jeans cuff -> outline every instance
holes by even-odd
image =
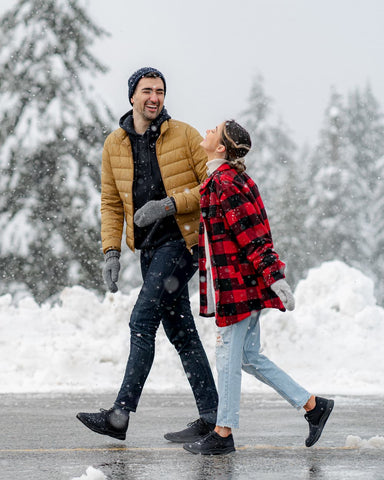
[[[131,409],[128,407],[124,405],[120,402],[114,402],[114,407],[125,411],[128,412],[128,413],[132,411],[135,412],[135,410]]]

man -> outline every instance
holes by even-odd
[[[177,350],[194,395],[200,417],[183,431],[166,434],[164,438],[176,442],[195,441],[211,431],[215,426],[217,406],[217,393],[210,367],[198,334],[191,311],[187,284],[197,269],[197,252],[199,217],[199,186],[206,176],[206,156],[200,145],[202,138],[194,128],[182,122],[171,119],[164,107],[166,84],[163,74],[154,68],[144,66],[128,79],[129,101],[134,108],[120,119],[120,128],[110,134],[105,141],[102,160],[101,227],[102,244],[106,262],[102,273],[111,292],[116,292],[120,265],[119,261],[124,222],[126,220],[126,243],[132,250],[139,249],[143,284],[130,319],[131,340],[129,357],[120,390],[112,408],[95,413],[78,413],[77,418],[91,430],[122,440],[126,438],[130,412],[135,412],[147,377],[153,363],[156,333],[161,321],[168,338]]]

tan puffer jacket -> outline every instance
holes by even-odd
[[[175,199],[177,210],[175,217],[188,249],[198,243],[198,233],[200,214],[200,196],[199,191],[200,185],[206,177],[206,155],[200,144],[202,138],[196,129],[185,123],[170,119],[162,123],[160,135],[156,144],[157,157],[166,193]],[[126,222],[126,241],[129,248],[134,250],[134,233],[132,192],[134,173],[132,150],[128,134],[122,128],[118,128],[107,137],[103,151],[102,160],[101,229],[102,245],[104,253],[111,248],[120,250],[124,223],[124,217]]]

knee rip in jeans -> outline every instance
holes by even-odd
[[[228,353],[227,348],[226,348],[228,344],[224,341],[223,337],[219,334],[218,333],[216,340],[216,357],[222,359],[228,358],[227,357]]]
[[[217,335],[216,342],[216,347],[220,347],[224,345],[224,342],[222,337],[221,334],[218,333]]]

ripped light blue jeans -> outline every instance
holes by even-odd
[[[216,425],[224,427],[239,428],[239,418],[242,370],[252,375],[262,382],[270,386],[293,406],[299,410],[306,404],[311,395],[288,375],[265,356],[260,353],[260,326],[259,322],[260,312],[255,312],[244,320],[232,325],[218,328],[216,348],[216,366],[218,374],[218,385],[219,401]]]

